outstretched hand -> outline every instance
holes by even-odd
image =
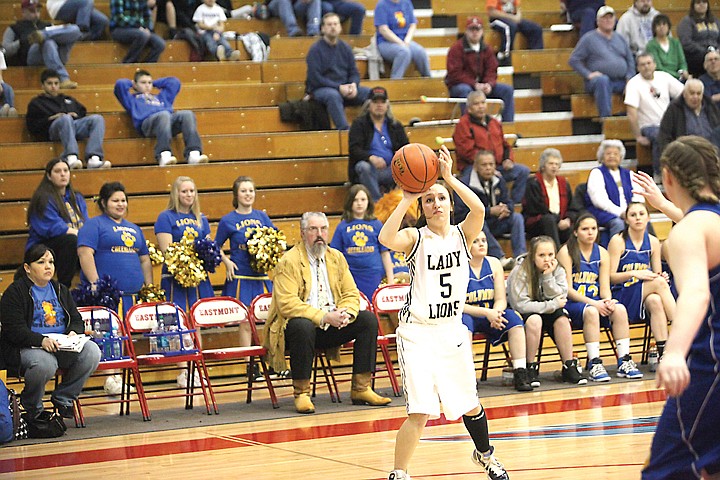
[[[639,170],[638,172],[634,173],[632,179],[634,183],[640,187],[640,188],[632,190],[632,193],[643,196],[653,207],[658,208],[666,199],[661,191],[653,179],[653,177],[646,173]]]

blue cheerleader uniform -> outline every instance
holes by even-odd
[[[380,244],[378,236],[383,224],[378,220],[369,220],[355,219],[351,221],[342,220],[336,228],[330,246],[342,252],[348,263],[350,271],[359,290],[365,294],[368,299],[372,299],[373,294],[378,287],[384,276],[384,269],[381,254],[389,249]]]
[[[472,268],[469,269],[469,281],[467,289],[466,304],[490,309],[493,308],[495,291],[493,272],[490,263],[487,258],[484,258],[479,276],[476,276]],[[523,325],[522,319],[517,312],[509,308],[504,310],[504,317],[508,322],[502,330],[494,329],[486,317],[475,317],[463,312],[462,319],[463,324],[473,333],[484,333],[495,347],[507,340],[507,332],[512,328]]]
[[[186,230],[193,230],[198,233],[197,238],[207,238],[210,234],[210,227],[207,219],[203,214],[199,222],[193,213],[184,213],[171,210],[166,210],[160,213],[154,227],[155,234],[162,233],[172,234],[172,242],[179,242]],[[198,299],[213,297],[214,293],[210,280],[206,278],[197,287],[184,287],[177,282],[167,270],[167,266],[163,264],[161,287],[166,293],[167,300],[173,302],[188,313],[190,308]]]
[[[579,271],[574,267],[572,273],[573,287],[579,294],[583,295],[592,300],[600,300],[600,290],[599,277],[601,257],[599,245],[594,243],[590,258],[586,260],[582,254],[580,254],[581,263]],[[583,302],[579,302],[568,300],[566,304],[565,308],[572,323],[572,329],[583,329],[583,320],[584,310],[589,305]],[[601,317],[601,324],[605,325],[609,325],[609,320],[605,317]]]
[[[233,279],[225,282],[223,289],[223,295],[237,298],[244,304],[249,306],[253,299],[260,294],[272,292],[272,283],[266,274],[256,272],[251,267],[250,256],[247,250],[247,239],[245,235],[248,229],[260,227],[275,227],[265,212],[253,209],[250,214],[241,214],[233,211],[222,217],[218,225],[216,241],[221,248],[228,239],[230,240],[230,258],[235,264],[237,268]]]
[[[645,312],[643,298],[643,281],[633,277],[622,283],[612,285],[612,296],[626,307],[628,313],[628,317],[631,322],[645,321]],[[651,270],[651,246],[649,233],[645,231],[641,246],[637,248],[629,237],[625,239],[625,249],[620,258],[617,271],[622,272],[634,270]]]

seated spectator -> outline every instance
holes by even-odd
[[[634,0],[632,6],[619,18],[616,28],[616,32],[625,38],[633,54],[636,56],[645,51],[647,42],[653,38],[652,27],[653,20],[660,13],[652,6],[652,0]]]
[[[67,287],[52,280],[55,272],[53,251],[44,245],[38,244],[27,250],[22,264],[15,274],[13,283],[7,287],[0,301],[0,316],[2,320],[2,330],[0,334],[0,351],[5,365],[16,374],[23,373],[24,387],[20,395],[20,403],[28,415],[26,419],[30,422],[38,418],[44,409],[43,400],[46,384],[55,378],[57,370],[62,367],[65,371],[60,384],[56,385],[51,396],[51,402],[58,414],[64,418],[74,418],[73,402],[77,399],[90,375],[97,369],[101,356],[100,349],[96,343],[89,341],[84,344],[80,352],[60,351],[57,341],[46,335],[53,333],[72,336],[84,333],[84,322]]]
[[[44,244],[58,254],[55,263],[58,281],[69,288],[75,275],[79,269],[77,249],[77,239],[78,231],[88,219],[87,206],[82,194],[73,188],[68,165],[60,159],[53,159],[46,164],[44,176],[32,196],[27,210],[27,223],[29,227],[29,235],[25,249],[26,251],[38,244]]]
[[[306,92],[318,102],[324,105],[338,130],[345,130],[349,128],[344,109],[344,105],[362,105],[371,93],[369,88],[360,86],[360,77],[350,45],[339,38],[342,28],[338,14],[329,13],[323,16],[322,25],[322,38],[312,45],[306,57],[307,68],[306,87]]]
[[[448,87],[450,96],[456,98],[467,98],[472,91],[479,91],[483,93],[489,98],[501,99],[504,103],[502,113],[502,122],[514,122],[514,91],[513,86],[497,82],[497,75],[498,63],[492,47],[484,43],[482,23],[480,17],[474,16],[467,19],[465,34],[451,46],[448,52],[446,61],[447,71],[445,82]],[[466,105],[461,104],[462,113],[466,112]]]
[[[485,220],[482,231],[486,234],[488,246],[488,254],[499,259],[504,269],[511,269],[514,262],[514,258],[506,258],[496,236],[510,233],[513,252],[513,256],[516,257],[526,252],[526,242],[523,216],[519,213],[514,212],[514,202],[509,198],[506,182],[502,177],[495,174],[495,159],[492,151],[480,150],[476,154],[473,168],[466,169],[460,177],[460,181],[471,189],[482,201],[485,206]],[[454,208],[455,221],[461,221],[468,215],[468,208],[458,195],[454,194],[455,203]]]
[[[71,24],[77,25],[83,34],[79,39],[92,41],[99,40],[103,35],[109,24],[109,19],[96,8],[94,8],[94,0],[47,0],[46,7],[48,13],[53,20],[59,20]]]
[[[536,23],[522,18],[520,6],[520,0],[487,0],[486,7],[490,22],[491,27],[500,34],[501,44],[500,50],[497,54],[498,60],[506,65],[510,65],[510,52],[513,48],[515,36],[518,31],[526,37],[528,44],[528,49],[543,49],[543,31],[541,26]]]
[[[505,141],[501,123],[486,114],[486,98],[484,92],[476,90],[468,94],[467,101],[468,108],[466,112],[460,119],[453,133],[453,141],[456,147],[457,165],[458,172],[466,172],[474,162],[479,151],[484,150],[491,151],[494,156],[498,173],[508,182],[513,181],[512,198],[514,203],[521,203],[525,192],[528,176],[530,172],[529,167],[514,162],[514,156],[511,146]]]
[[[229,60],[236,61],[240,60],[241,56],[240,51],[232,48],[223,34],[227,18],[221,6],[215,4],[215,0],[204,0],[204,3],[198,6],[193,15],[193,19],[208,51],[217,58],[218,61],[224,61]]]
[[[597,153],[597,158],[600,166],[594,168],[589,174],[585,201],[588,212],[594,216],[599,226],[604,227],[609,231],[609,239],[601,243],[606,247],[608,240],[625,229],[624,215],[628,204],[633,201],[643,202],[644,200],[641,196],[633,194],[633,188],[631,180],[631,171],[619,165],[625,158],[626,149],[620,140],[605,140],[600,143]]]
[[[417,22],[411,0],[379,0],[374,12],[374,24],[377,30],[376,36],[378,49],[383,59],[392,63],[390,79],[404,78],[407,69],[412,61],[422,77],[430,77],[430,67],[428,54],[422,46],[413,40],[417,26]]]
[[[709,97],[716,104],[720,104],[720,51],[710,51],[705,56],[704,67],[706,72],[698,78],[703,82],[704,88],[704,94]]]
[[[75,99],[60,92],[60,75],[54,70],[47,69],[42,72],[40,77],[43,93],[31,100],[28,106],[26,117],[26,122],[29,132],[44,141],[60,141],[63,146],[63,152],[61,156],[67,163],[71,169],[82,168],[83,164],[78,158],[79,152],[77,139],[87,139],[85,151],[85,157],[88,169],[111,168],[111,163],[104,160],[103,141],[105,130],[104,118],[97,114],[88,115],[85,107]]]
[[[529,381],[532,387],[536,388],[540,387],[539,371],[540,365],[536,359],[544,331],[554,341],[562,360],[562,381],[582,385],[587,384],[587,380],[578,372],[578,360],[573,358],[573,345],[571,324],[563,307],[567,304],[568,289],[566,273],[555,257],[557,248],[552,239],[546,236],[538,236],[531,240],[529,253],[521,258],[521,262],[513,268],[507,280],[508,299],[512,307],[518,311],[525,321],[526,355]]]
[[[674,77],[683,81],[689,77],[688,68],[684,52],[679,40],[671,36],[671,22],[668,16],[660,14],[654,18],[652,23],[653,37],[646,45],[646,52],[652,55],[655,61],[658,71],[662,71],[668,73]]]
[[[401,123],[394,119],[391,111],[386,89],[382,87],[376,87],[371,90],[370,99],[363,107],[362,113],[354,120],[349,133],[349,154],[348,175],[351,183],[361,183],[368,188],[372,201],[377,201],[382,197],[382,189],[391,190],[395,185],[390,166],[394,153],[409,142],[408,138]]]
[[[370,386],[376,360],[378,320],[370,310],[359,310],[359,293],[343,255],[327,245],[329,226],[325,213],[307,212],[301,218],[301,236],[303,241],[284,254],[275,269],[274,285],[263,345],[268,348],[271,367],[278,372],[286,370],[285,352],[289,350],[296,412],[305,414],[314,413],[315,409],[310,397],[310,381],[316,348],[328,349],[328,356],[336,359],[338,355],[337,347],[354,339],[351,396],[352,404],[388,405],[392,401],[375,393]]]
[[[683,87],[681,82],[668,73],[656,70],[653,56],[647,53],[641,53],[636,60],[638,72],[627,84],[625,91],[625,102],[628,120],[637,144],[652,148],[653,177],[657,183],[662,183],[662,177],[660,167],[660,157],[661,151],[657,137],[659,133],[660,123],[671,100],[682,95]]]
[[[545,148],[540,157],[538,171],[529,178],[527,188],[522,203],[522,213],[524,217],[526,234],[531,238],[542,235],[552,238],[558,248],[567,241],[572,230],[572,220],[570,215],[569,206],[572,201],[572,189],[566,178],[558,174],[563,162],[562,156],[559,150],[552,148]]]
[[[614,32],[615,20],[615,13],[612,7],[606,6],[600,8],[597,13],[598,28],[581,37],[571,55],[568,63],[584,80],[586,92],[594,95],[599,117],[609,117],[612,113],[612,93],[623,93],[626,83],[635,73],[635,60],[625,39],[620,35]]]
[[[179,31],[186,28],[195,29],[195,23],[192,18],[196,8],[200,2],[196,0],[156,0],[151,8],[151,22],[153,26],[159,22],[167,24],[168,28],[168,38],[174,39]],[[232,9],[229,0],[227,5]]]
[[[208,163],[208,157],[202,153],[202,143],[197,130],[195,114],[188,110],[173,110],[173,103],[181,87],[180,81],[175,77],[160,78],[154,81],[150,73],[144,70],[138,70],[135,74],[133,80],[125,79],[120,79],[116,81],[114,92],[116,97],[129,115],[137,131],[145,137],[157,137],[155,148],[155,157],[161,167],[174,164],[178,161],[172,154],[171,147],[171,140],[177,133],[182,132],[185,145],[184,156],[189,164]],[[159,90],[158,95],[152,94],[153,86]]]
[[[2,47],[7,58],[13,65],[24,66],[44,66],[49,69],[55,70],[60,76],[60,89],[72,89],[77,88],[77,83],[70,80],[69,75],[64,65],[68,60],[70,52],[75,43],[81,36],[81,32],[77,25],[70,24],[49,29],[50,23],[40,20],[39,2],[35,0],[22,0],[22,19],[7,28],[3,36]]]
[[[3,81],[2,75],[2,71],[7,69],[7,67],[4,54],[0,50],[0,117],[17,117],[18,115],[14,102],[15,100],[14,89],[8,84]]]
[[[712,14],[708,0],[690,0],[690,7],[689,14],[681,19],[677,27],[677,33],[683,48],[688,65],[690,75],[697,78],[703,73],[704,56],[711,47],[716,50],[720,48],[720,21]]]
[[[481,333],[488,336],[488,341],[496,346],[508,341],[512,362],[514,387],[518,391],[532,391],[527,369],[526,354],[526,344],[523,319],[513,310],[508,308],[503,268],[497,258],[487,256],[487,239],[485,233],[481,232],[470,246],[471,258],[466,302],[463,309],[462,322],[469,329],[470,342],[474,333]]]
[[[153,32],[154,25],[152,21],[150,8],[146,0],[140,0],[130,3],[120,0],[110,0],[110,32],[113,40],[125,45],[129,45],[127,53],[121,63],[156,63],[165,48],[165,42],[161,37]],[[142,58],[143,51],[147,48],[147,54]]]
[[[306,18],[306,32],[307,36],[318,36],[320,33],[321,11],[321,0],[270,0],[268,3],[268,8],[272,15],[280,18],[286,29],[289,37],[302,36],[302,31],[298,25],[297,18]]]
[[[696,135],[707,139],[720,148],[720,107],[712,102],[709,98],[704,96],[704,85],[699,79],[690,79],[686,83],[682,94],[670,103],[661,121],[658,137],[660,152],[671,142],[684,135]]]
[[[605,0],[560,0],[561,8],[568,16],[571,22],[579,24],[579,33],[578,37],[580,38],[588,32],[596,28],[596,14],[599,8],[605,5]]]
[[[362,33],[363,23],[366,12],[366,8],[362,3],[344,0],[322,0],[322,8],[323,14],[330,12],[333,12],[339,15],[341,23],[349,19],[350,19],[351,23],[349,31],[349,35],[358,35]]]

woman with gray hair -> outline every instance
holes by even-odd
[[[601,237],[601,244],[606,248],[609,241],[614,235],[623,231],[625,226],[624,218],[627,205],[632,201],[644,202],[644,198],[633,194],[631,171],[620,166],[625,157],[626,151],[623,143],[619,140],[603,140],[600,145],[597,152],[597,156],[600,166],[593,169],[590,173],[587,184],[587,191],[585,201],[587,210],[595,216],[599,226],[608,229],[608,236]]]
[[[542,235],[548,236],[554,240],[557,248],[567,241],[572,230],[572,220],[569,216],[568,208],[572,200],[572,189],[566,178],[558,175],[563,161],[561,152],[554,148],[547,148],[542,153],[539,160],[539,171],[529,178],[522,204],[526,232],[530,238]]]

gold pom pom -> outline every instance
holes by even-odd
[[[247,229],[245,234],[247,239],[247,250],[251,259],[251,268],[258,273],[268,273],[275,267],[287,248],[286,236],[283,232],[270,227],[256,227]]]
[[[179,242],[174,242],[169,245],[165,255],[165,262],[168,271],[173,277],[177,283],[186,288],[198,286],[201,282],[207,278],[207,274],[200,259],[194,249],[194,241],[198,234],[195,230],[189,229],[184,232],[183,236]]]
[[[163,254],[161,250],[157,248],[157,246],[148,240],[145,241],[149,251],[149,255],[152,265],[159,265],[163,264],[165,259]]]
[[[375,215],[383,224],[395,209],[402,199],[402,190],[398,189],[394,189],[383,196],[375,205]],[[414,224],[419,217],[419,212],[417,203],[413,203],[406,213],[406,220],[408,224]]]
[[[138,303],[149,303],[166,301],[166,296],[165,291],[158,286],[151,284],[147,284],[142,287],[138,293]]]

